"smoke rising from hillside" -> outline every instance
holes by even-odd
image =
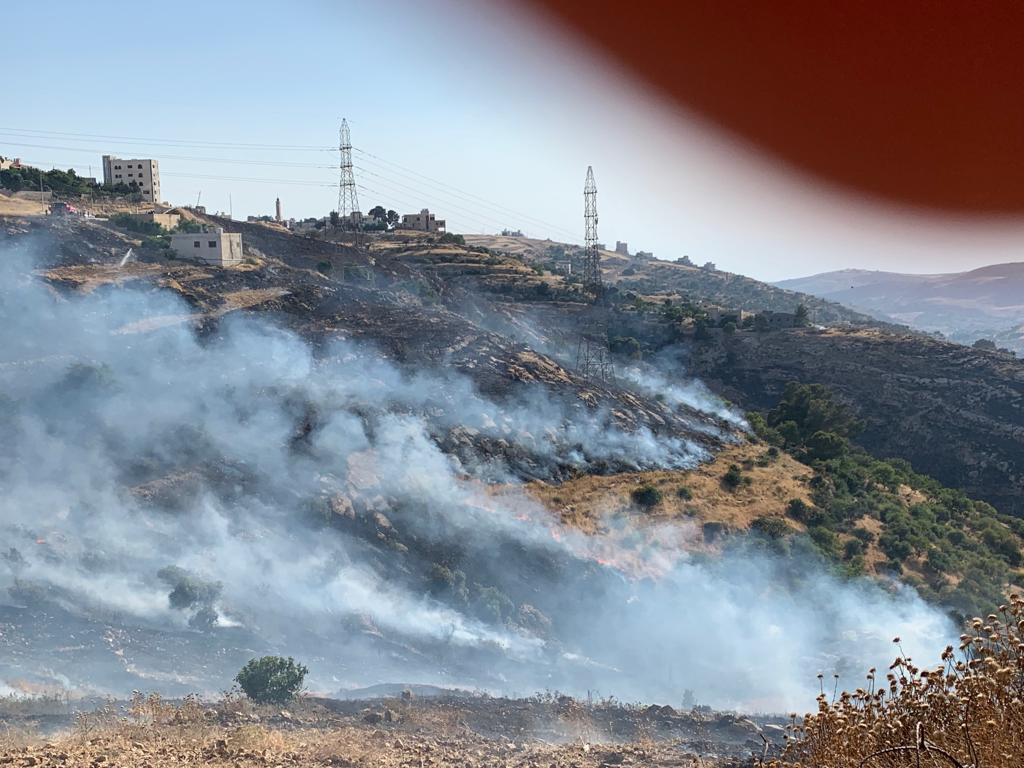
[[[542,459],[577,465],[613,460],[637,468],[690,466],[704,455],[688,441],[624,432],[607,414],[576,409],[543,392],[502,404],[480,395],[469,380],[447,371],[403,370],[367,347],[339,341],[316,353],[296,335],[256,319],[228,317],[212,337],[200,340],[185,323],[135,332],[146,319],[186,315],[189,310],[170,294],[133,288],[107,288],[62,298],[31,277],[23,254],[8,248],[0,268],[0,424],[8,438],[0,447],[0,528],[7,552],[0,560],[0,602],[14,612],[48,604],[69,622],[96,621],[115,628],[96,653],[121,652],[117,674],[100,665],[62,668],[43,648],[38,666],[0,662],[0,683],[49,667],[79,686],[124,693],[146,676],[152,688],[222,690],[237,669],[237,659],[260,649],[299,656],[309,663],[318,689],[395,680],[456,684],[523,693],[549,688],[677,703],[687,688],[705,703],[766,709],[799,705],[814,693],[816,672],[843,666],[854,673],[889,659],[888,636],[899,632],[910,654],[933,650],[953,634],[946,619],[908,592],[891,595],[868,583],[839,583],[808,559],[798,567],[753,545],[715,560],[695,560],[678,546],[686,528],[654,528],[619,540],[623,564],[609,565],[607,543],[564,528],[517,487],[503,453],[462,446],[458,459],[438,446],[455,426]],[[147,671],[141,641],[114,646],[134,629],[166,637],[170,648],[188,648],[165,669]],[[498,494],[481,479],[509,482]]]

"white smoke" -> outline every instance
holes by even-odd
[[[168,293],[115,287],[62,299],[28,276],[29,266],[10,248],[0,268],[0,423],[7,438],[0,448],[0,531],[10,550],[0,565],[0,586],[11,587],[12,605],[48,599],[72,617],[102,615],[111,625],[156,630],[209,654],[209,659],[175,658],[173,671],[210,691],[225,687],[233,671],[223,649],[229,641],[307,655],[315,680],[370,684],[386,675],[425,682],[455,682],[524,693],[546,687],[676,703],[689,688],[705,703],[763,709],[802,706],[813,699],[818,669],[862,670],[889,660],[888,636],[899,633],[910,653],[932,653],[953,633],[949,622],[909,591],[889,594],[873,584],[832,579],[810,558],[799,568],[754,546],[713,561],[695,560],[677,548],[678,528],[659,541],[634,537],[635,554],[656,565],[659,578],[641,578],[600,563],[604,543],[564,528],[516,487],[494,495],[482,480],[515,479],[502,455],[453,455],[439,447],[439,435],[457,426],[534,456],[583,468],[596,459],[638,468],[691,466],[708,455],[695,441],[620,428],[610,414],[574,408],[542,388],[499,402],[481,395],[468,379],[448,371],[404,370],[367,347],[339,341],[316,353],[298,336],[253,318],[227,319],[213,338],[199,339],[187,325],[125,333],[144,319],[188,314]],[[189,628],[199,613],[173,607],[158,572],[170,565],[192,573],[217,621],[210,627]],[[457,553],[479,593],[477,608],[426,587],[432,560]],[[675,402],[735,419],[695,384],[669,384],[647,371],[633,380]],[[541,609],[551,627],[482,611],[493,589],[514,596],[514,610]],[[359,515],[324,508],[329,499],[358,499]],[[89,667],[63,670],[84,686],[93,672]],[[0,677],[29,673],[29,668],[0,664]],[[115,675],[105,685],[112,690],[126,683]]]

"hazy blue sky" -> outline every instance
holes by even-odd
[[[272,212],[275,196],[281,196],[286,216],[324,215],[337,201],[337,123],[345,116],[351,125],[361,209],[380,203],[406,213],[427,206],[448,220],[450,231],[493,232],[505,227],[563,240],[582,238],[582,189],[586,167],[593,164],[599,190],[600,238],[611,245],[619,238],[666,259],[682,255],[768,280],[851,266],[921,272],[948,271],[1020,259],[1024,228],[1019,222],[988,223],[944,221],[856,199],[789,173],[692,117],[673,110],[570,40],[548,30],[513,5],[447,0],[435,2],[205,2],[147,3],[102,1],[43,3],[14,0],[4,4],[5,95],[0,127],[0,154],[101,176],[101,154],[159,158],[164,197],[175,204],[201,201],[212,210],[233,209],[235,217]]]

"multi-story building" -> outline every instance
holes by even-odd
[[[161,201],[159,170],[158,160],[148,159],[123,159],[108,155],[103,155],[103,173],[105,186],[115,186],[122,183],[128,186],[135,186],[144,199],[150,202],[157,203]]]
[[[240,233],[226,233],[219,227],[196,233],[176,233],[171,235],[171,248],[179,258],[222,267],[237,265],[243,262],[242,238]]]
[[[424,208],[417,214],[407,214],[402,216],[402,221],[398,228],[430,232],[446,232],[446,222],[442,219],[436,219],[435,214],[430,213],[428,209]]]

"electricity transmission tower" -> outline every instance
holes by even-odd
[[[600,267],[600,257],[597,245],[597,227],[598,221],[596,197],[597,193],[592,167],[588,166],[584,191],[585,245],[583,260],[582,280],[585,287],[593,290],[599,294],[602,283]]]
[[[585,330],[581,332],[578,338],[576,361],[576,371],[581,377],[592,380],[607,381],[614,375],[612,364],[608,350],[605,336],[606,332],[599,328],[594,328],[589,331]]]
[[[359,207],[352,163],[352,150],[349,127],[346,120],[342,119],[339,133],[340,171],[337,211],[343,226],[351,223],[351,214],[359,211]]]
[[[603,310],[598,309],[599,316],[594,321],[585,317],[581,320],[577,346],[576,365],[577,372],[584,378],[606,381],[613,373],[607,346],[607,328],[603,319]],[[598,220],[596,202],[597,191],[592,169],[588,166],[584,191],[585,245],[582,263],[582,279],[584,288],[593,292],[596,305],[600,303],[602,292],[602,280],[600,268],[600,257],[597,245],[597,226]]]

